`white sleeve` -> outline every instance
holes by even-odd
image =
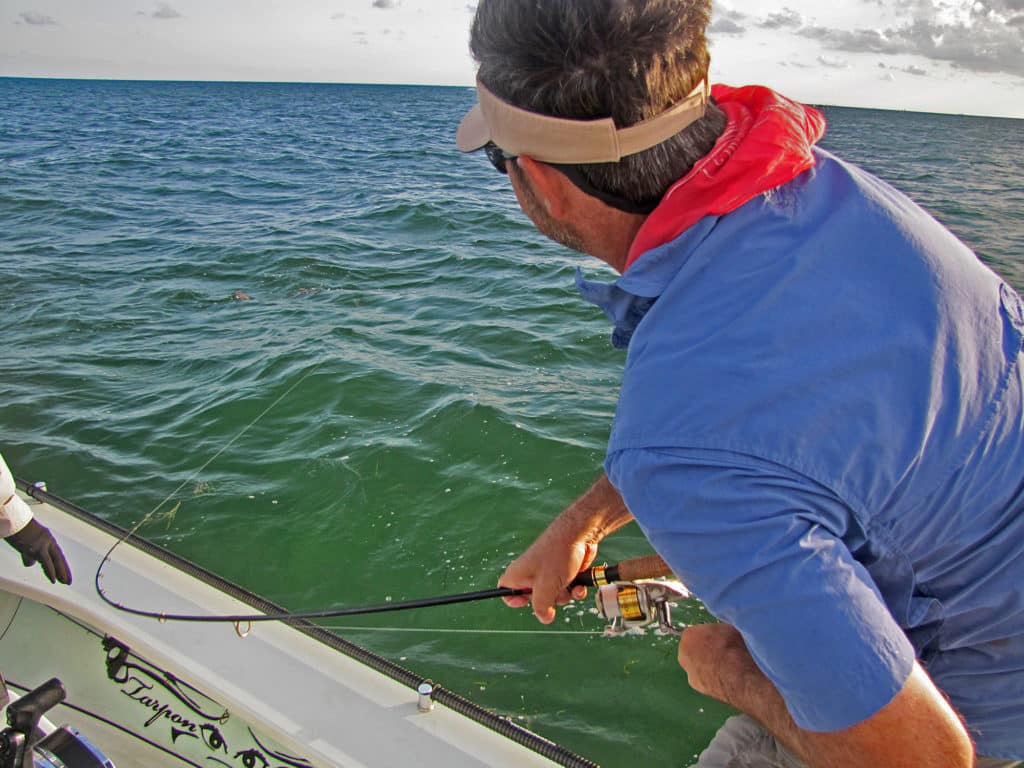
[[[1,454],[0,456],[0,538],[5,538],[23,529],[32,520],[32,513],[25,501],[15,493],[14,479]]]

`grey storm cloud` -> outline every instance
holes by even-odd
[[[943,24],[922,19],[917,19],[900,27],[883,30],[843,30],[812,26],[801,29],[798,34],[818,41],[831,50],[849,52],[868,52],[895,55],[902,54],[919,55],[929,59],[948,62],[958,67],[979,72],[1003,72],[1024,77],[1024,28],[982,18],[976,20],[969,26],[963,23]]]
[[[896,0],[896,11],[911,17],[899,25],[885,29],[859,29],[851,30],[813,26],[801,28],[798,34],[818,41],[827,48],[835,51],[917,55],[931,60],[948,62],[956,67],[978,72],[1000,72],[1024,77],[1024,20],[1024,0],[977,0],[970,8],[967,17],[953,22],[943,21],[940,14],[946,7],[936,0]]]
[[[35,26],[54,26],[58,24],[53,18],[46,14],[33,11],[27,11],[19,14],[19,18],[22,23]]]
[[[898,19],[894,25],[884,29],[829,27],[805,23],[799,12],[787,7],[763,17],[756,17],[721,6],[716,7],[713,23],[707,28],[710,35],[745,35],[750,27],[774,30],[789,30],[800,36],[817,41],[827,52],[870,53],[886,55],[910,55],[948,63],[955,67],[976,72],[1003,73],[1024,77],[1024,0],[976,0],[952,21],[948,15],[951,5],[945,0],[862,0],[866,4],[874,4],[895,11]]]

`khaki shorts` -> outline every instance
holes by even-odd
[[[738,715],[728,719],[692,768],[806,768],[805,764],[795,757],[755,720],[745,715]],[[978,757],[975,768],[1019,768],[1024,764],[1020,761],[995,758]]]

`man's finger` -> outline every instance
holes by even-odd
[[[521,608],[527,606],[530,601],[528,596],[520,595],[516,595],[514,596],[507,596],[502,598],[503,602],[509,607],[514,608]]]
[[[541,578],[535,583],[531,597],[534,614],[541,623],[549,624],[554,621],[556,614],[554,606],[562,586],[548,579]]]

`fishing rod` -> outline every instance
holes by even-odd
[[[503,597],[529,595],[531,590],[501,587],[484,590],[373,605],[321,610],[268,613],[236,614],[178,614],[134,608],[114,601],[102,590],[97,577],[96,588],[101,599],[116,610],[133,615],[155,619],[161,622],[217,622],[247,624],[257,622],[322,619],[390,612],[471,602]],[[594,566],[578,574],[568,587],[608,585],[620,581],[630,582],[662,576],[671,575],[671,570],[659,555],[653,554],[614,564]]]
[[[107,604],[120,612],[160,621],[233,623],[238,634],[244,637],[250,630],[242,631],[240,625],[269,621],[291,621],[333,618],[408,610],[530,594],[531,590],[502,587],[486,590],[365,606],[307,611],[269,611],[247,614],[177,614],[133,608],[110,598],[100,585],[102,570],[117,546],[135,538],[135,545],[163,559],[170,554],[134,534],[134,529],[128,531],[94,516],[67,500],[48,492],[44,483],[29,483],[16,478],[16,485],[29,496],[87,520],[117,538],[97,569],[94,582],[96,593]],[[670,617],[670,606],[674,601],[690,597],[688,590],[680,582],[661,580],[673,573],[669,565],[656,553],[612,564],[593,566],[581,572],[566,587],[570,589],[580,586],[597,588],[596,601],[599,615],[610,622],[605,634],[616,635],[657,622],[660,631],[679,634]],[[185,571],[204,571],[184,560]]]
[[[319,368],[322,363],[309,370],[261,412],[164,500],[127,531],[119,530],[119,537],[103,557],[95,572],[94,585],[96,593],[106,604],[121,612],[165,622],[232,622],[241,636],[240,625],[256,622],[322,619],[381,613],[470,602],[503,597],[528,595],[531,591],[501,587],[487,590],[374,605],[310,611],[285,611],[243,614],[174,614],[131,607],[115,601],[106,594],[100,583],[104,568],[119,545],[135,537],[136,531],[156,514],[158,510],[189,482],[197,476]],[[657,553],[610,565],[594,566],[580,573],[567,587],[594,586],[599,588],[597,599],[599,613],[612,621],[613,631],[625,631],[626,626],[635,626],[657,620],[663,629],[672,629],[667,619],[667,600],[672,596],[690,596],[683,585],[668,590],[643,584],[646,579],[672,575],[672,570]],[[73,505],[48,493],[43,483],[17,482],[23,491],[36,499],[53,503],[59,500],[65,508]]]

